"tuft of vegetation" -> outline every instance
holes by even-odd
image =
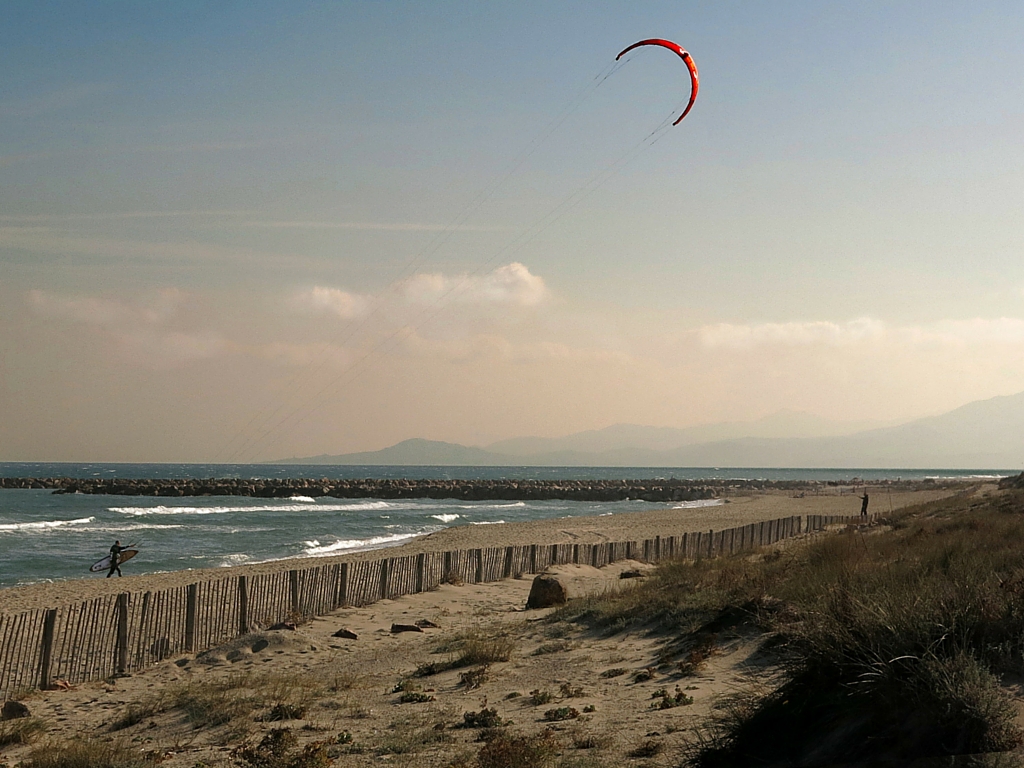
[[[65,742],[41,744],[33,749],[25,760],[20,764],[21,768],[153,768],[156,764],[151,756],[117,741],[106,742],[88,738],[76,738]]]
[[[562,640],[541,644],[532,654],[538,656],[552,654],[572,650],[573,646],[572,642]]]
[[[399,698],[399,703],[419,703],[432,702],[436,700],[434,696],[426,693],[415,691],[404,691]]]
[[[538,735],[530,736],[500,733],[493,736],[480,750],[477,756],[477,768],[548,768],[553,765],[558,751],[557,743],[549,732],[546,731]]]
[[[575,686],[575,687],[568,683],[562,683],[560,687],[560,695],[564,698],[577,698],[582,697],[585,695],[582,687]]]
[[[677,686],[674,695],[669,693],[666,689],[661,689],[652,694],[652,699],[656,699],[651,704],[652,708],[663,710],[693,704],[694,698],[686,694]]]
[[[543,717],[544,721],[553,722],[575,719],[580,716],[579,711],[572,707],[564,706],[545,711]]]
[[[660,741],[648,738],[638,744],[627,754],[631,757],[636,758],[649,758],[654,757],[662,753],[664,749],[664,743]]]
[[[430,662],[419,666],[414,674],[418,677],[431,676],[448,670],[474,666],[485,666],[498,662],[510,661],[515,650],[515,639],[502,633],[487,634],[478,632],[472,632],[465,635],[450,639],[438,645],[433,652],[453,654],[446,662]]]
[[[646,682],[654,678],[657,671],[655,667],[647,667],[637,671],[633,675],[633,681],[636,683]]]
[[[464,713],[462,727],[467,728],[495,728],[508,725],[508,721],[501,718],[495,708],[484,708],[477,712],[468,711]]]
[[[289,720],[296,720],[304,718],[307,712],[307,706],[300,704],[293,704],[285,702],[277,702],[262,719],[264,722],[273,722]]]
[[[551,702],[555,698],[550,692],[539,689],[531,690],[529,701],[534,706],[540,706]]]
[[[488,666],[483,666],[475,669],[468,670],[460,674],[460,685],[463,685],[466,689],[471,690],[478,688],[484,683],[487,678]]]
[[[607,679],[617,677],[626,674],[628,670],[624,668],[614,668],[603,671],[599,676],[602,678]]]
[[[232,750],[232,756],[239,762],[251,768],[329,768],[332,762],[327,753],[327,744],[323,742],[312,742],[300,748],[297,739],[288,728],[270,730],[257,745],[246,745]]]
[[[23,745],[32,743],[36,738],[47,730],[45,722],[39,718],[31,717],[24,717],[0,723],[0,748],[12,745]]]

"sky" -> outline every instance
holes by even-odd
[[[0,5],[0,424],[0,461],[248,461],[378,449],[412,436],[478,445],[520,435],[556,436],[621,423],[676,427],[759,418],[787,408],[838,421],[894,422],[939,413],[971,401],[1024,391],[1024,5],[1007,2],[540,2],[58,2],[14,0]],[[667,128],[690,93],[683,62],[665,49],[641,48],[612,70],[618,50],[649,36],[673,39],[690,51],[701,73],[700,95],[685,121]]]

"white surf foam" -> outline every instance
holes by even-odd
[[[108,511],[135,516],[158,515],[202,515],[259,512],[330,512],[379,510],[391,508],[388,502],[376,501],[346,504],[308,504],[302,503],[290,504],[241,506],[181,507],[161,505],[150,507],[111,507]]]
[[[316,501],[313,497],[297,495],[289,497],[289,500],[293,501],[309,503],[315,503]]]
[[[684,501],[677,504],[673,505],[672,509],[687,509],[719,506],[724,504],[724,500],[720,499],[701,499],[703,500]]]
[[[495,521],[488,521],[470,522],[471,525],[493,525],[504,524],[507,522],[503,520],[499,520]]]
[[[444,523],[448,523],[460,518],[461,516],[458,514],[451,513],[453,514],[439,514],[431,515],[432,518],[440,521]]]
[[[81,525],[88,524],[94,521],[96,517],[89,517],[70,520],[44,521],[7,524],[0,524],[0,532],[26,531],[39,530],[48,530],[73,525]]]
[[[307,548],[303,551],[306,556],[315,557],[329,556],[344,551],[354,551],[392,545],[424,534],[420,533],[407,533],[361,539],[341,540],[325,545],[320,545],[318,541],[306,541]]]

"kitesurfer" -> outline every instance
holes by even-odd
[[[124,547],[120,546],[120,540],[116,540],[110,549],[110,569],[106,577],[106,578],[110,578],[116,570],[118,577],[122,576],[119,566],[120,554]]]

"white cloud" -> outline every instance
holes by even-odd
[[[352,319],[360,316],[366,312],[371,302],[368,297],[339,289],[321,286],[315,286],[309,290],[300,292],[293,300],[293,304],[301,310],[322,313],[330,313],[344,319]]]
[[[841,323],[828,321],[746,324],[731,324],[725,323],[703,326],[696,331],[700,340],[705,347],[743,349],[767,346],[807,346],[811,345],[840,346],[857,344],[880,343],[909,347],[930,346],[970,346],[998,344],[1013,345],[1024,344],[1024,318],[975,318],[964,320],[942,320],[920,325],[888,326],[880,320],[864,317]]]
[[[431,304],[446,300],[475,304],[495,304],[533,306],[542,302],[549,294],[543,278],[530,272],[526,266],[518,262],[513,262],[482,276],[470,275],[447,276],[437,273],[422,273],[409,278],[402,286],[402,293],[411,301],[424,304]]]
[[[30,290],[25,297],[31,311],[38,315],[101,328],[123,353],[150,366],[159,367],[217,356],[226,350],[228,345],[219,334],[209,331],[187,332],[166,327],[176,316],[185,296],[178,289],[168,288],[144,299],[130,303],[90,296],[64,296],[40,290]]]
[[[724,323],[700,327],[698,331],[702,344],[708,347],[746,348],[768,345],[798,346],[816,344],[824,344],[834,346],[861,342],[884,337],[886,328],[882,322],[869,318],[859,318],[843,323],[824,321],[752,324],[732,324]]]

